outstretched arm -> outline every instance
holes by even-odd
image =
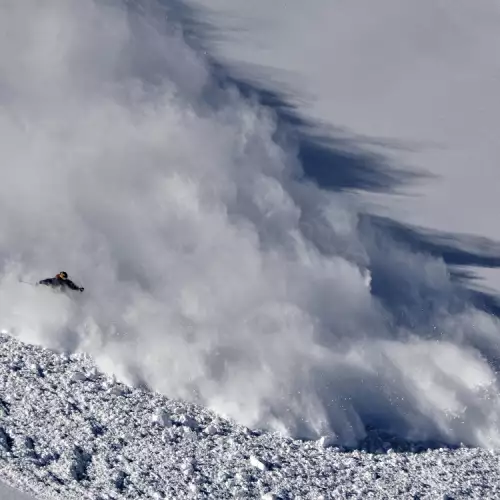
[[[46,278],[48,279],[44,279],[38,282],[38,284],[47,285],[52,285],[53,283],[53,278]]]
[[[83,287],[79,287],[72,281],[68,279],[64,281],[68,287],[73,290],[77,290],[81,292],[83,292],[84,288]]]

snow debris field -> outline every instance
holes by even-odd
[[[23,343],[3,333],[0,337],[0,480],[40,499],[89,499],[102,500],[148,498],[154,499],[211,498],[309,499],[346,498],[498,498],[500,494],[499,454],[482,449],[391,449],[390,443],[372,438],[372,449],[346,451],[332,445],[332,438],[325,437],[315,442],[305,442],[239,426],[202,407],[170,399],[144,389],[129,387],[98,371],[90,357],[84,354],[67,355]]]

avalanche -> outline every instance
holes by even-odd
[[[415,231],[376,216],[357,190],[397,187],[390,182],[399,169],[377,135],[358,139],[359,132],[344,130],[346,123],[316,124],[294,112],[293,100],[269,92],[270,87],[225,77],[226,69],[203,49],[204,18],[184,12],[184,2],[157,0],[7,1],[0,6],[0,132],[0,326],[9,332],[0,336],[0,480],[40,499],[235,498],[481,498],[499,496],[500,410],[500,319],[490,314],[464,286],[443,255],[451,238],[443,238],[442,253],[429,250]],[[21,285],[18,280],[34,282],[62,268],[72,271],[85,294],[54,294],[49,288]]]

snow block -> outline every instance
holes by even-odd
[[[88,378],[86,376],[83,372],[79,371],[75,371],[77,372],[74,372],[70,379],[70,382],[79,382],[84,381]]]
[[[320,448],[327,448],[333,446],[337,443],[337,437],[334,435],[330,435],[326,436],[322,436],[317,442],[317,443]]]
[[[213,424],[209,424],[204,430],[204,434],[205,433],[211,436],[212,436],[218,433],[219,432],[218,428],[214,425]]]
[[[163,427],[171,427],[172,425],[172,421],[167,411],[163,409],[158,409],[153,415],[151,421]]]
[[[179,423],[183,426],[187,427],[191,429],[195,429],[198,427],[198,423],[192,418],[186,415],[181,415],[179,419]]]
[[[254,467],[262,471],[263,471],[267,470],[267,466],[263,461],[252,455],[250,458],[250,464]]]

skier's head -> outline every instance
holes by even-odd
[[[65,272],[64,271],[60,272],[57,276],[57,278],[60,278],[64,280],[68,278],[68,274]]]

